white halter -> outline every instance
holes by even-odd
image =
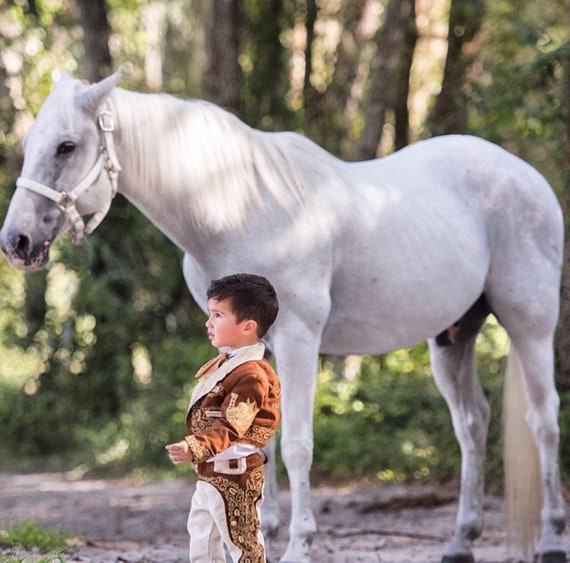
[[[96,227],[100,224],[110,209],[111,203],[117,191],[118,175],[122,168],[119,163],[116,154],[113,140],[114,122],[110,111],[104,109],[98,116],[97,122],[101,135],[100,155],[91,169],[79,184],[67,191],[59,191],[36,181],[20,177],[16,182],[17,186],[25,188],[41,195],[53,201],[61,212],[67,216],[71,224],[70,229],[74,244],[79,245],[85,241],[85,237],[94,231]],[[91,217],[86,227],[84,222],[75,205],[76,201],[86,190],[92,186],[99,177],[104,168],[111,184],[111,196],[105,205]]]

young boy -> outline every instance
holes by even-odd
[[[265,563],[265,550],[259,515],[263,492],[265,455],[262,450],[277,429],[280,419],[280,383],[270,364],[264,358],[264,345],[259,342],[276,318],[279,306],[274,288],[265,277],[249,274],[236,274],[213,281],[207,293],[209,317],[206,324],[209,339],[215,347],[228,350],[199,369],[196,376],[199,380],[192,393],[186,420],[188,434],[182,441],[165,446],[174,465],[192,461],[199,477],[192,500],[188,523],[190,538],[190,561],[225,563],[224,543],[228,549],[233,562]]]

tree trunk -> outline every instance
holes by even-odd
[[[362,30],[367,7],[369,0],[346,0],[338,15],[341,32],[340,39],[336,52],[336,60],[332,79],[326,90],[322,92],[317,91],[309,80],[312,70],[311,58],[306,58],[306,66],[304,100],[306,130],[313,139],[330,152],[344,158],[350,158],[353,142],[347,138],[347,131],[351,125],[350,106],[354,94],[353,89],[363,58],[363,46],[367,39]],[[308,12],[306,24],[307,28],[307,42],[306,53],[312,50],[312,41],[314,21]]]
[[[307,0],[306,5],[306,19],[305,23],[306,33],[305,60],[304,85],[303,90],[305,100],[309,99],[313,90],[310,82],[310,78],[312,69],[312,54],[315,23],[317,19],[317,7],[316,0]]]
[[[25,304],[25,319],[27,331],[26,336],[21,340],[21,345],[25,348],[31,345],[46,321],[47,306],[46,301],[45,294],[47,286],[47,270],[40,270],[42,271],[27,274],[25,277],[26,297]]]
[[[555,342],[557,365],[557,386],[561,393],[570,392],[570,240],[567,235],[565,243],[565,250],[561,291],[561,297],[560,318]],[[562,81],[563,87],[561,102],[564,106],[565,136],[562,142],[564,157],[564,165],[565,185],[570,187],[570,60],[565,60],[563,64],[564,74]],[[570,194],[567,189],[562,198],[562,206],[567,224],[566,232],[568,233],[568,221],[570,217]]]
[[[205,39],[207,60],[204,81],[204,87],[207,98],[222,107],[240,116],[242,112],[241,93],[241,70],[238,62],[239,52],[239,11],[238,0],[213,0],[209,3],[205,25]]]
[[[80,15],[80,22],[83,29],[84,61],[84,68],[85,78],[90,82],[96,82],[109,75],[113,70],[112,65],[113,63],[109,48],[109,40],[110,30],[107,18],[107,11],[105,0],[76,0]]]
[[[377,50],[371,64],[369,91],[364,110],[364,128],[357,147],[357,160],[363,160],[378,157],[378,149],[386,119],[386,110],[394,108],[399,91],[398,86],[402,79],[400,73],[403,67],[402,62],[403,58],[409,57],[407,39],[411,20],[414,16],[414,0],[389,0],[386,10],[386,17],[383,25],[377,35]]]
[[[280,39],[283,30],[283,23],[291,17],[287,10],[287,4],[279,0],[265,0],[264,2],[250,3],[248,9],[242,2],[242,28],[247,31],[243,36],[242,52],[246,51],[250,58],[252,70],[245,73],[243,97],[247,105],[244,116],[248,124],[265,129],[271,129],[288,115],[289,111],[286,104],[284,92],[288,90],[288,68],[289,60]],[[281,129],[281,125],[277,125],[276,129]]]
[[[163,85],[164,38],[166,31],[166,19],[168,7],[164,1],[155,1],[150,3],[145,7],[144,16],[148,46],[145,55],[145,71],[146,83],[150,90],[158,92],[163,90]]]
[[[415,2],[411,2],[410,7],[410,14],[407,22],[396,87],[396,94],[394,104],[395,135],[394,140],[394,149],[398,150],[408,145],[409,141],[409,111],[408,104],[410,85],[410,73],[418,35],[416,23],[416,17]]]
[[[433,135],[467,132],[468,100],[468,93],[471,67],[480,49],[480,31],[485,10],[484,0],[452,0],[450,11],[448,39],[448,49],[441,91],[436,100],[429,123]]]

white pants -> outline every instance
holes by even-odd
[[[213,485],[198,479],[193,497],[187,526],[190,537],[190,546],[189,559],[191,563],[227,563],[224,548],[225,544],[234,563],[238,563],[244,554],[242,548],[234,543],[228,528],[225,504],[221,494]],[[260,528],[257,537],[257,542],[264,548],[264,539]],[[258,519],[260,516],[260,510],[263,499],[261,498],[256,505]],[[246,557],[247,562],[254,560]],[[255,559],[255,563],[259,560]]]

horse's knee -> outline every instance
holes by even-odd
[[[544,448],[557,451],[560,438],[560,432],[558,422],[558,410],[548,414],[548,410],[546,407],[542,410],[536,408],[528,410],[526,418],[527,423],[532,432],[533,436],[538,447]]]
[[[467,434],[469,436],[473,439],[478,448],[478,449],[486,447],[486,443],[490,418],[490,408],[487,401],[480,401],[471,411],[470,415],[464,423]]]
[[[281,457],[288,471],[309,471],[312,463],[313,451],[312,441],[293,440],[295,441],[282,440],[281,445]]]

